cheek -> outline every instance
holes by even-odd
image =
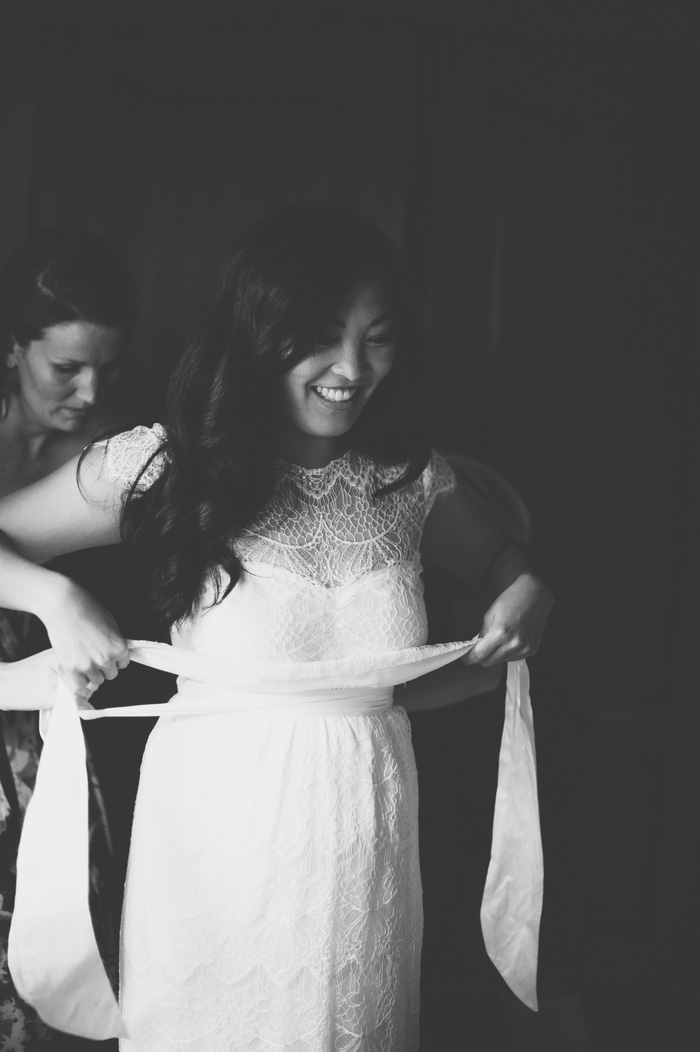
[[[283,413],[287,417],[294,416],[298,409],[301,397],[299,386],[288,380],[284,380],[281,385],[278,394],[278,403]]]
[[[305,400],[308,394],[307,386],[311,378],[305,372],[293,372],[288,374],[283,378],[280,386],[282,403],[288,406],[301,405]]]
[[[394,353],[393,350],[387,353],[375,364],[375,375],[378,383],[380,382],[388,376],[391,371],[394,361]]]
[[[55,387],[50,371],[41,366],[25,363],[19,370],[20,387],[24,396],[40,400],[52,397]]]
[[[48,400],[57,400],[69,395],[74,384],[74,377],[60,377],[53,374],[49,373],[41,377],[40,381],[37,385],[37,392]]]

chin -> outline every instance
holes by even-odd
[[[351,416],[341,417],[331,423],[324,421],[318,425],[313,431],[318,437],[329,438],[341,437],[348,434],[355,426],[360,415],[361,414],[357,413]]]
[[[85,426],[87,422],[87,416],[64,417],[54,421],[53,424],[54,429],[66,433],[76,433],[82,430]]]
[[[350,434],[354,426],[354,422],[345,426],[332,429],[320,429],[311,433],[317,438],[328,440],[340,439]]]

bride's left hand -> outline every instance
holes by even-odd
[[[522,574],[496,598],[484,615],[479,639],[470,652],[463,659],[466,664],[480,664],[487,667],[501,663],[526,658],[538,650],[554,600],[552,592],[548,585],[532,573]]]

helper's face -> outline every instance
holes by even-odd
[[[37,427],[68,432],[79,432],[91,410],[99,403],[115,379],[119,369],[123,334],[117,329],[83,321],[76,321],[52,326],[45,330],[41,338],[30,342],[26,348],[15,346],[9,358],[9,366],[16,366],[19,380],[16,394],[25,417]]]
[[[296,365],[282,378],[282,410],[287,423],[298,433],[313,438],[329,440],[341,438],[351,429],[380,383],[390,372],[394,357],[394,337],[391,299],[383,284],[379,280],[363,279],[351,289],[311,354]]]

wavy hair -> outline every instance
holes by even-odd
[[[166,466],[158,480],[143,493],[138,476],[125,499],[121,530],[147,568],[154,607],[171,624],[182,620],[198,605],[205,580],[214,579],[214,602],[220,602],[236,584],[242,570],[232,542],[258,517],[273,491],[279,411],[270,393],[284,374],[312,352],[317,340],[354,284],[366,275],[383,281],[391,295],[396,321],[396,363],[361,414],[351,433],[353,447],[382,463],[406,465],[398,480],[374,494],[377,499],[417,478],[427,462],[429,449],[412,396],[416,329],[400,256],[392,242],[367,220],[338,204],[307,202],[280,207],[249,229],[225,261],[211,302],[201,316],[170,382],[166,415],[167,442],[153,456],[165,455]]]

